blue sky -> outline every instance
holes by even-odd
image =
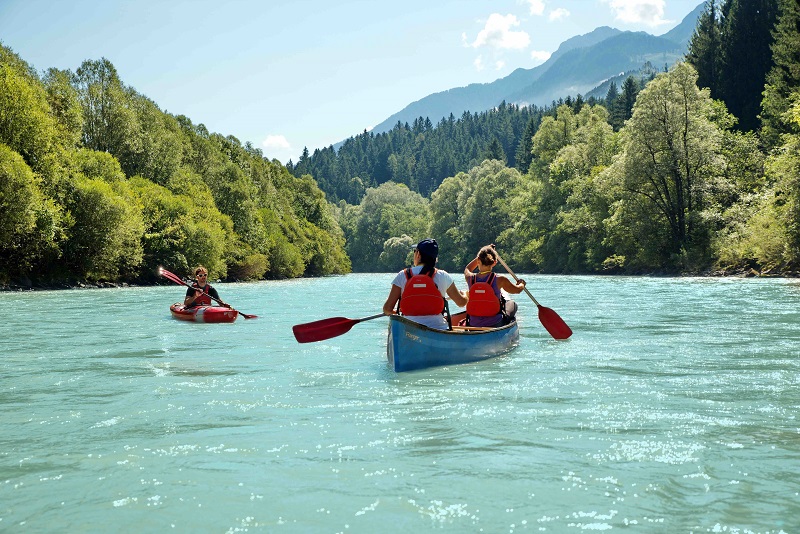
[[[76,70],[84,60],[105,57],[115,65],[123,82],[156,102],[162,110],[183,115],[217,133],[232,135],[263,150],[265,156],[285,162],[297,159],[305,145],[311,150],[339,142],[374,126],[409,104],[432,93],[470,84],[491,82],[521,68],[538,66],[565,40],[603,25],[661,35],[679,23],[701,0],[405,0],[401,1],[353,0],[0,0],[0,40],[40,72],[52,67]]]

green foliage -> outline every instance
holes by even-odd
[[[111,184],[102,180],[76,175],[72,183],[66,206],[74,223],[68,231],[68,237],[64,247],[64,260],[71,271],[80,277],[89,280],[115,280],[121,274],[134,275],[142,260],[142,247],[140,239],[144,228],[141,210],[131,189],[127,183]]]
[[[574,110],[569,105],[562,105],[557,108],[555,117],[545,117],[533,138],[532,145],[533,164],[535,174],[541,175],[547,172],[547,168],[555,158],[558,152],[572,141],[572,136],[577,127]]]
[[[372,188],[389,181],[402,184],[427,197],[447,178],[468,170],[487,158],[505,161],[510,166],[526,170],[530,162],[530,141],[544,111],[536,107],[521,107],[503,102],[494,109],[480,113],[465,112],[457,119],[453,115],[443,118],[434,126],[430,119],[419,117],[411,125],[398,123],[388,132],[377,134],[365,132],[347,140],[337,150],[332,147],[315,150],[312,155],[305,149],[296,165],[288,165],[296,176],[310,174],[316,179],[321,189],[333,200],[343,200],[353,205],[359,204],[368,187]]]
[[[7,282],[9,278],[23,275],[43,260],[57,256],[59,242],[62,238],[62,210],[50,199],[43,194],[38,180],[21,156],[0,142],[0,281]]]
[[[542,110],[503,103],[489,112],[445,117],[436,125],[424,117],[381,134],[363,133],[335,147],[303,152],[297,165],[268,161],[254,146],[210,131],[184,116],[171,116],[123,82],[109,60],[85,61],[75,73],[51,69],[41,76],[9,49],[0,46],[0,284],[15,279],[155,280],[158,265],[184,274],[201,262],[217,277],[244,280],[324,275],[357,271],[395,271],[411,262],[410,245],[425,237],[435,237],[440,243],[439,267],[458,273],[481,245],[494,242],[514,270],[553,272],[686,272],[711,268],[729,272],[746,268],[783,271],[800,268],[800,96],[798,92],[798,8],[794,0],[710,0],[692,41],[688,63],[662,75],[626,79],[619,91],[612,83],[601,108],[591,99],[567,97]],[[755,134],[759,102],[763,111],[762,138],[773,151],[765,153]],[[696,85],[707,85],[725,100],[714,101]],[[762,99],[760,84],[773,61]]]
[[[56,122],[51,114],[46,91],[38,79],[18,57],[5,48],[0,47],[0,105],[0,141],[22,156],[27,164],[35,171],[40,170],[48,153],[53,150],[58,131]]]
[[[130,182],[141,205],[144,228],[142,234],[143,258],[142,276],[147,279],[153,277],[160,266],[179,273],[187,273],[198,264],[204,265],[217,277],[225,277],[227,273],[226,254],[234,237],[232,223],[229,218],[220,213],[209,200],[209,193],[192,196],[173,192],[141,177],[134,177]],[[191,183],[191,174],[187,174],[181,179]]]
[[[492,140],[486,150],[484,157],[484,159],[494,160],[499,161],[504,164],[508,163],[507,162],[507,158],[502,146],[496,137],[492,139]]]
[[[82,138],[84,146],[90,149],[112,153],[122,161],[124,155],[139,150],[138,139],[139,124],[125,89],[114,66],[106,58],[95,61],[87,60],[78,68],[73,78],[73,83],[78,91],[84,118],[83,134]]]
[[[780,144],[780,136],[793,130],[792,122],[786,114],[791,104],[790,97],[800,84],[800,4],[795,0],[781,0],[779,18],[774,31],[775,39],[771,48],[774,65],[767,75],[762,102],[762,136],[768,146],[773,147]]]
[[[384,243],[384,247],[379,256],[379,264],[386,266],[386,270],[393,272],[398,271],[412,264],[413,260],[413,252],[412,248],[416,243],[412,238],[406,235],[396,237],[391,237]]]
[[[549,168],[550,179],[542,197],[542,211],[546,212],[547,206],[557,206],[556,212],[550,214],[548,225],[553,229],[541,236],[543,267],[549,271],[558,272],[594,272],[606,269],[603,263],[612,251],[604,242],[605,236],[603,221],[610,215],[610,206],[618,193],[601,172],[611,164],[613,155],[617,152],[617,136],[607,121],[608,114],[604,107],[586,105],[577,116],[577,127],[573,135],[573,143],[562,148]],[[548,194],[554,197],[548,202]]]
[[[706,0],[705,9],[699,18],[698,23],[689,45],[689,50],[685,60],[692,65],[698,73],[698,86],[702,88],[709,88],[712,97],[719,97],[720,87],[719,72],[721,60],[721,15],[718,5],[718,0]]]
[[[476,256],[480,248],[490,243],[503,244],[501,234],[514,224],[508,201],[521,182],[521,176],[516,169],[508,168],[496,160],[485,160],[482,164],[470,170],[463,179],[464,188],[459,196],[460,216],[458,223],[459,230],[464,237],[456,257],[457,265],[448,266],[453,269],[463,269],[467,262]]]
[[[122,166],[128,176],[140,175],[159,184],[164,185],[180,166],[183,160],[184,144],[184,135],[177,120],[172,116],[162,112],[154,102],[132,90],[127,90],[126,99],[135,116],[135,120],[131,126],[134,139],[127,143],[123,151],[119,156]]]
[[[767,165],[768,177],[776,183],[774,207],[778,224],[786,234],[785,244],[780,258],[773,258],[773,264],[778,262],[796,268],[800,265],[800,88],[793,93],[790,99],[791,105],[789,109],[785,114],[784,119],[796,133],[787,134],[783,136],[784,143],[769,159]]]
[[[618,250],[630,261],[638,258],[643,266],[695,269],[709,262],[706,251],[709,229],[699,216],[705,205],[707,186],[712,177],[720,172],[723,162],[719,152],[721,133],[718,127],[710,120],[715,110],[707,91],[700,91],[696,85],[697,74],[689,64],[681,63],[670,72],[657,76],[638,97],[632,118],[626,124],[622,156],[616,168],[626,196],[619,208],[631,211],[629,218],[618,216],[618,222],[641,228],[633,232],[646,240],[633,243],[616,233]]]
[[[376,188],[369,188],[360,205],[345,209],[340,220],[347,242],[347,251],[352,263],[353,270],[359,272],[379,272],[389,269],[394,269],[397,265],[386,265],[381,262],[380,255],[387,240],[393,237],[410,236],[413,242],[417,242],[427,236],[428,220],[428,201],[418,194],[411,191],[405,185],[388,182]]]
[[[779,0],[726,0],[721,30],[720,79],[720,94],[730,112],[739,119],[738,128],[743,131],[757,130],[759,126],[758,118],[766,76],[773,66],[771,46],[773,41],[772,31],[777,19]]]
[[[109,183],[121,182],[125,180],[125,175],[122,170],[119,162],[115,157],[108,153],[87,149],[78,149],[72,153],[71,166],[75,172],[90,178],[94,178],[103,180]]]
[[[50,109],[58,125],[59,144],[65,147],[72,148],[79,144],[83,125],[83,116],[77,91],[71,84],[71,72],[50,68],[46,73],[43,80],[47,93],[47,98]]]

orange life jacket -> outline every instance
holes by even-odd
[[[411,268],[405,269],[406,283],[403,290],[400,301],[400,311],[403,315],[410,316],[435,315],[443,313],[445,309],[445,300],[433,280],[436,270],[426,275],[420,274],[412,275]]]
[[[469,300],[467,304],[466,311],[469,316],[478,317],[486,317],[495,316],[501,313],[501,303],[493,284],[496,276],[493,271],[486,280],[481,282],[477,282],[477,275],[473,275],[471,279],[468,283],[469,287]]]

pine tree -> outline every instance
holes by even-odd
[[[619,91],[617,86],[615,82],[611,80],[608,91],[605,98],[605,105],[606,109],[611,110],[616,100],[619,95]]]
[[[532,159],[532,140],[539,125],[539,118],[533,115],[528,121],[527,125],[518,145],[515,156],[516,162],[516,168],[523,174],[528,172]]]
[[[721,95],[729,110],[739,119],[738,128],[743,131],[752,131],[758,128],[758,115],[767,72],[773,67],[771,45],[773,41],[772,31],[777,19],[779,0],[729,0],[729,10],[724,21],[721,35],[722,53],[722,67],[720,71]]]
[[[629,76],[623,84],[622,91],[614,104],[610,114],[611,124],[617,132],[624,126],[625,121],[631,118],[634,105],[640,89],[638,83],[633,76]]]
[[[718,72],[720,57],[720,30],[721,22],[719,17],[720,13],[717,4],[717,0],[707,0],[705,10],[701,15],[694,33],[690,42],[686,60],[695,67],[698,74],[698,86],[710,88],[712,98],[718,98],[719,90]]]
[[[484,159],[497,160],[505,164],[507,161],[506,155],[501,144],[497,138],[498,137],[494,137],[490,143],[485,153]]]
[[[772,45],[772,50],[774,65],[767,76],[767,83],[763,94],[762,107],[762,138],[767,146],[774,146],[780,142],[780,134],[788,133],[790,129],[783,117],[790,106],[789,96],[800,87],[800,3],[796,0],[781,0],[781,9],[777,25],[773,34],[775,40]]]

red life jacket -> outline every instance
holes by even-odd
[[[198,289],[204,292],[194,300],[191,306],[210,306],[212,302],[211,297],[204,293],[210,293],[211,289],[211,285],[207,284],[202,290],[196,282],[191,286],[195,289]]]
[[[495,316],[501,313],[501,303],[498,297],[493,284],[496,276],[493,271],[486,280],[481,282],[477,282],[477,275],[473,275],[468,283],[469,287],[469,300],[467,304],[466,311],[469,316],[480,317],[486,317]]]
[[[419,274],[412,276],[411,268],[405,269],[406,283],[403,290],[400,301],[400,311],[403,315],[410,316],[435,315],[443,313],[445,308],[445,300],[433,280],[437,269],[427,275]]]

